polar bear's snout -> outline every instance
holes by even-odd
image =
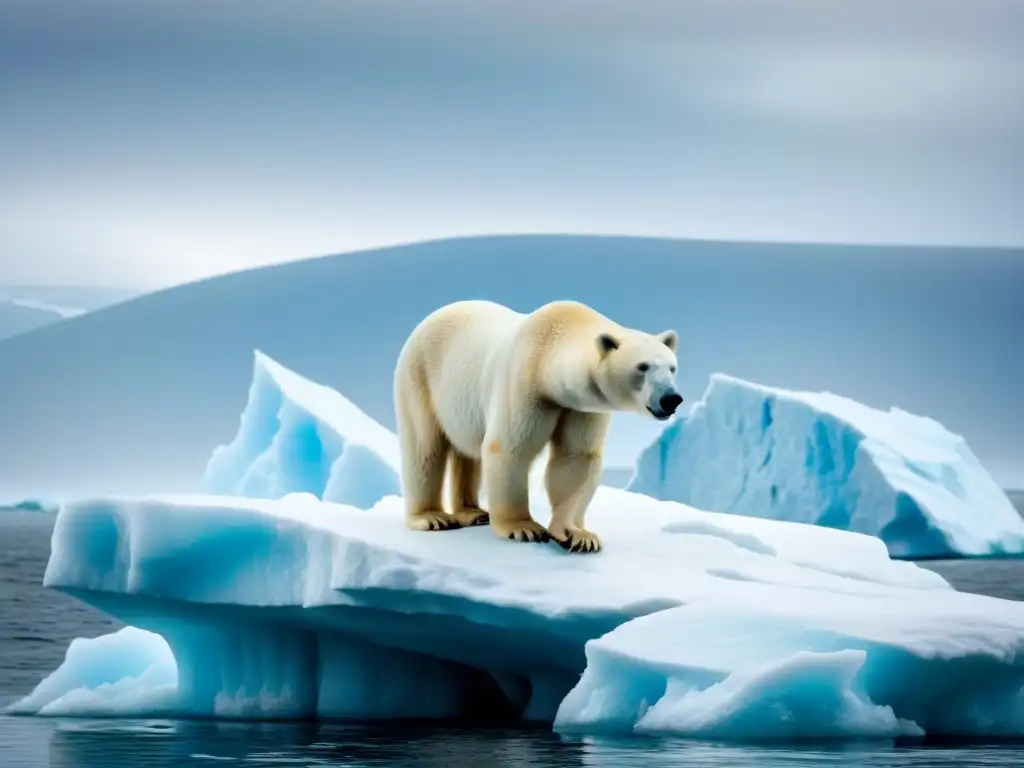
[[[683,397],[672,388],[667,388],[657,392],[651,399],[646,409],[658,420],[666,420],[671,417],[683,402]]]
[[[674,414],[677,408],[683,403],[683,397],[676,392],[673,392],[663,395],[659,399],[659,405],[662,411],[670,415]]]

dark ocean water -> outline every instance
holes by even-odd
[[[455,766],[607,766],[611,768],[678,766],[729,768],[816,768],[821,765],[842,768],[939,768],[1024,765],[1024,744],[906,746],[883,743],[781,747],[743,746],[661,739],[567,739],[543,729],[494,729],[439,727],[419,724],[378,726],[309,723],[289,724],[106,720],[64,720],[0,716],[0,768],[86,768],[198,766],[416,766],[444,768]],[[0,707],[29,692],[38,681],[60,664],[69,641],[76,637],[92,637],[114,630],[119,624],[74,600],[40,588],[48,556],[53,517],[49,514],[0,512]],[[1015,600],[1024,600],[1024,560],[933,562],[926,564],[961,589]]]

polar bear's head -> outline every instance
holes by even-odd
[[[654,335],[635,330],[625,329],[616,333],[601,333],[596,341],[601,358],[592,380],[615,410],[636,412],[652,416],[659,420],[666,420],[672,416],[683,400],[676,387],[675,377],[677,368],[676,350],[679,336],[673,329]]]

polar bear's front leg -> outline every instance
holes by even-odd
[[[483,469],[487,492],[491,526],[496,534],[504,538],[524,542],[546,542],[550,538],[545,528],[533,519],[529,509],[528,489],[529,477],[529,464],[518,457],[497,455],[489,455],[483,459]]]
[[[532,403],[521,407],[501,408],[494,416],[486,434],[481,457],[483,478],[492,529],[500,537],[523,542],[546,542],[550,538],[546,529],[532,518],[529,507],[529,468],[549,440],[559,416],[555,410]]]
[[[610,424],[610,417],[605,414],[596,414],[567,411],[560,421],[553,436],[545,480],[552,512],[549,528],[551,535],[562,547],[572,552],[596,552],[602,548],[598,535],[584,528],[585,514],[599,484],[602,467],[602,450]]]

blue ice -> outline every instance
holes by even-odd
[[[1024,553],[1024,522],[1006,495],[960,437],[933,420],[894,409],[882,411],[830,393],[798,392],[762,386],[716,373],[704,395],[687,417],[673,423],[640,455],[628,490],[697,507],[748,516],[803,522],[869,534],[883,539],[893,556],[915,558]]]

